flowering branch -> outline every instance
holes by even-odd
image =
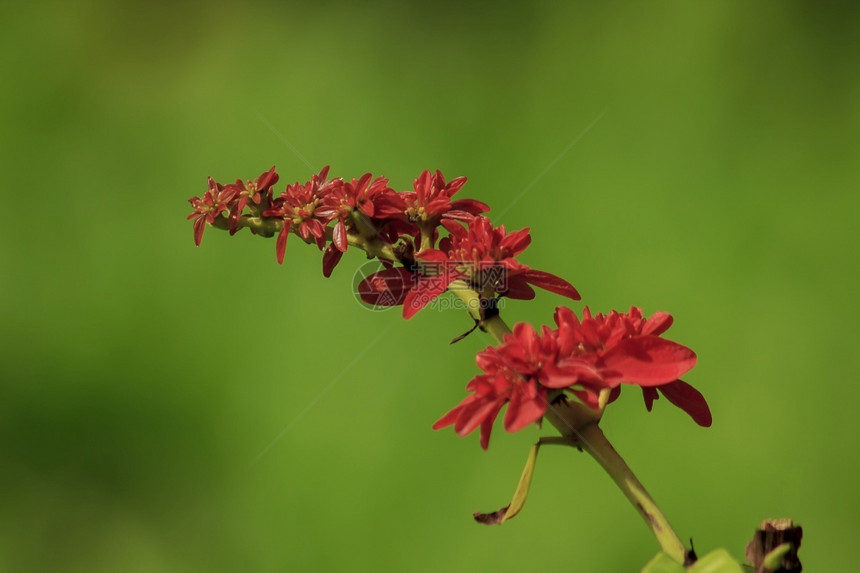
[[[279,178],[273,167],[254,180],[223,185],[210,178],[204,195],[191,198],[195,245],[200,245],[207,224],[234,234],[243,229],[264,237],[276,237],[276,261],[283,263],[289,234],[323,251],[322,271],[328,278],[350,246],[381,262],[384,268],[362,279],[357,289],[364,302],[376,306],[401,306],[407,320],[447,291],[456,295],[478,327],[497,343],[477,353],[476,362],[481,371],[466,386],[469,395],[434,424],[434,429],[452,426],[460,437],[480,429],[480,447],[487,449],[495,420],[505,406],[504,427],[510,433],[546,419],[562,436],[541,439],[532,449],[512,503],[496,513],[475,515],[480,522],[500,523],[515,516],[525,502],[540,445],[562,443],[589,453],[607,472],[650,527],[667,557],[679,564],[695,561],[648,493],[598,427],[607,406],[618,398],[624,385],[640,387],[648,411],[661,394],[702,426],[711,426],[711,414],[703,395],[679,378],[693,368],[697,357],[691,349],[662,337],[672,324],[672,316],[659,311],[646,319],[640,308],[595,315],[586,306],[581,316],[561,305],[554,314],[555,328],[518,323],[511,330],[498,313],[501,299],[529,300],[535,297],[534,286],[576,301],[581,298],[576,288],[561,277],[528,267],[517,259],[532,241],[528,229],[510,232],[487,219],[488,205],[473,199],[453,199],[467,181],[463,176],[447,182],[440,172],[423,171],[408,191],[393,191],[386,178],[366,174],[358,179],[328,179],[328,167],[304,183],[293,183],[277,196],[273,189]]]
[[[679,563],[684,563],[687,558],[686,547],[668,523],[667,519],[641,483],[598,426],[605,404],[597,412],[577,402],[563,401],[547,407],[544,418],[554,426],[569,444],[589,453],[606,471],[643,518],[665,553]],[[506,336],[513,333],[499,315],[484,321],[482,328],[501,344]],[[514,516],[521,509],[512,503],[497,517],[500,523]],[[452,290],[471,308],[471,297],[477,294],[467,289]],[[524,475],[522,481],[526,481],[524,498],[531,480],[530,471]],[[533,471],[533,460],[526,468]]]

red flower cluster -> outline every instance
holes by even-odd
[[[357,179],[328,179],[328,166],[305,183],[292,183],[276,197],[273,187],[280,178],[273,167],[254,180],[223,185],[210,178],[204,195],[191,198],[195,245],[199,246],[207,223],[234,233],[244,227],[269,238],[277,234],[276,257],[281,264],[290,232],[323,250],[323,274],[329,276],[351,243],[380,258],[387,268],[366,278],[358,287],[363,301],[380,306],[403,305],[403,316],[408,319],[460,280],[482,303],[481,321],[491,320],[497,298],[534,299],[535,286],[578,301],[581,296],[569,282],[553,274],[529,268],[516,259],[532,242],[528,228],[508,233],[504,226],[495,227],[483,214],[490,208],[479,200],[454,198],[467,180],[462,176],[447,182],[441,172],[425,170],[413,182],[413,190],[397,192],[388,186],[388,179],[367,174]],[[544,417],[551,400],[567,394],[599,412],[619,396],[623,383],[641,386],[648,411],[660,394],[689,414],[701,426],[710,426],[711,416],[706,402],[700,393],[678,378],[695,366],[696,356],[690,349],[661,337],[673,322],[670,315],[658,312],[646,320],[638,307],[628,312],[592,315],[586,307],[581,320],[571,310],[559,306],[555,314],[556,328],[543,327],[539,332],[526,323],[517,324],[498,347],[489,347],[476,356],[481,371],[466,387],[472,393],[434,425],[434,429],[452,425],[461,436],[481,427],[481,446],[487,449],[492,426],[503,406],[508,405],[503,424],[509,432],[518,430]]]
[[[549,406],[549,394],[555,391],[569,392],[585,404],[597,410],[601,391],[610,389],[610,402],[617,397],[622,383],[642,386],[649,411],[659,389],[672,403],[684,409],[700,426],[711,425],[710,411],[702,394],[678,378],[695,366],[696,354],[688,348],[659,336],[671,326],[672,316],[659,312],[645,320],[640,309],[631,307],[630,312],[592,315],[586,307],[581,321],[569,308],[558,307],[555,314],[556,329],[543,326],[539,335],[530,324],[518,323],[500,346],[489,347],[478,354],[476,360],[483,373],[472,379],[466,388],[473,393],[435,423],[434,430],[451,425],[461,437],[481,427],[481,447],[487,449],[493,423],[503,406],[509,404],[503,423],[507,431],[513,432],[541,419]]]
[[[283,261],[288,236],[292,231],[308,242],[313,242],[322,250],[330,240],[323,259],[324,274],[328,276],[348,247],[350,235],[372,234],[366,238],[393,245],[402,240],[410,245],[409,258],[426,233],[433,245],[438,238],[437,226],[448,227],[454,221],[467,221],[490,208],[483,203],[470,199],[453,200],[454,196],[466,182],[466,177],[458,177],[447,184],[441,172],[424,171],[413,183],[413,191],[397,192],[390,188],[386,178],[373,178],[370,173],[347,182],[340,178],[327,180],[328,166],[308,182],[288,185],[285,191],[275,198],[272,187],[280,179],[273,167],[253,181],[222,185],[209,178],[209,188],[203,196],[189,199],[195,210],[187,217],[194,220],[194,242],[199,246],[206,223],[214,224],[220,216],[227,214],[227,226],[232,234],[244,226],[251,226],[243,217],[258,219],[264,227],[274,225],[277,233],[276,253],[279,264]],[[411,258],[400,262],[410,265],[415,261]]]
[[[395,216],[404,216],[408,222],[435,227],[440,224],[445,224],[445,219],[452,220],[468,221],[476,215],[489,211],[489,206],[479,201],[471,199],[452,200],[453,196],[463,187],[467,179],[463,177],[458,177],[447,183],[439,170],[432,174],[426,169],[413,183],[414,191],[388,195],[383,201],[389,213]]]
[[[270,192],[272,186],[278,181],[279,177],[274,166],[268,171],[263,173],[254,181],[249,181],[244,183],[238,178],[234,184],[226,186],[233,191],[232,206],[229,217],[229,229],[231,235],[236,233],[240,229],[237,225],[240,216],[249,202],[257,207],[257,213],[265,195]]]
[[[340,178],[328,180],[328,166],[305,183],[292,183],[276,198],[272,188],[279,178],[273,167],[255,180],[223,186],[209,178],[209,189],[202,198],[192,197],[195,243],[199,246],[206,223],[212,224],[223,214],[227,214],[227,227],[232,235],[244,225],[244,217],[258,219],[272,228],[270,235],[277,232],[276,253],[278,262],[283,263],[289,233],[294,233],[323,251],[323,274],[329,276],[349,246],[351,235],[399,247],[401,266],[393,266],[393,261],[384,261],[389,268],[367,278],[359,287],[364,301],[377,305],[404,305],[404,317],[409,318],[446,290],[453,281],[463,279],[483,297],[502,296],[518,299],[534,299],[533,285],[579,301],[579,293],[567,281],[546,272],[531,269],[515,259],[531,241],[528,228],[508,234],[503,226],[496,228],[482,214],[490,209],[485,203],[471,199],[453,199],[467,181],[463,176],[447,182],[441,172],[425,170],[413,183],[413,190],[398,192],[390,188],[386,178],[373,178],[370,173],[347,182]],[[440,230],[447,234],[440,240]]]
[[[262,213],[263,217],[282,219],[282,226],[276,241],[276,255],[279,263],[283,262],[288,236],[293,227],[301,238],[307,242],[315,241],[320,250],[324,248],[326,240],[326,229],[331,219],[330,213],[322,206],[322,200],[326,193],[343,184],[341,180],[326,182],[328,167],[325,167],[318,175],[314,175],[309,182],[302,184],[296,183],[287,186],[287,189],[271,202],[271,206]]]
[[[368,173],[359,179],[332,185],[328,192],[322,193],[323,208],[320,212],[326,220],[336,221],[332,234],[332,242],[326,250],[323,259],[323,274],[328,278],[348,247],[348,225],[351,227],[356,218],[362,219],[369,228],[374,228],[370,222],[380,209],[376,206],[378,201],[394,193],[388,186],[388,179],[381,177],[372,180],[372,175]]]
[[[229,186],[225,187],[208,177],[208,190],[200,197],[194,196],[188,200],[194,208],[192,213],[188,215],[187,220],[193,219],[194,241],[198,247],[201,243],[206,224],[211,224],[224,212],[230,210],[236,192]]]

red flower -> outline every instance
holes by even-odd
[[[235,192],[235,201],[229,215],[229,226],[230,234],[233,235],[238,229],[237,222],[246,206],[249,201],[258,207],[261,206],[262,198],[270,191],[272,186],[278,181],[279,177],[274,166],[269,170],[261,174],[256,180],[244,183],[238,178],[235,184],[226,186]]]
[[[372,176],[369,172],[359,179],[355,179],[330,188],[323,198],[323,206],[319,212],[331,220],[337,220],[333,233],[332,242],[340,252],[344,252],[348,249],[347,232],[347,226],[351,217],[356,211],[367,218],[374,217],[376,211],[374,201],[389,193],[395,193],[388,186],[388,178],[378,177],[371,182]]]
[[[572,285],[559,277],[543,271],[533,270],[517,261],[515,257],[524,251],[531,241],[528,228],[507,234],[504,224],[496,229],[486,217],[476,216],[467,222],[468,228],[457,225],[450,225],[450,236],[440,240],[439,249],[427,249],[416,254],[415,258],[422,262],[421,269],[423,276],[404,301],[404,317],[409,318],[440,294],[455,280],[466,278],[477,292],[484,294],[488,291],[517,299],[532,299],[536,295],[530,285],[536,286],[578,301],[581,297]]]
[[[481,446],[486,449],[493,423],[502,406],[509,403],[505,421],[506,430],[512,432],[540,419],[546,411],[548,396],[554,391],[570,392],[582,402],[598,410],[601,391],[610,390],[610,402],[617,396],[621,382],[642,386],[648,410],[658,390],[674,404],[686,411],[699,425],[710,426],[711,418],[707,404],[701,394],[678,378],[695,365],[696,357],[692,350],[659,336],[671,326],[671,315],[656,312],[649,320],[644,318],[640,309],[632,307],[629,313],[591,314],[586,307],[581,322],[570,309],[558,307],[555,314],[556,328],[543,327],[540,335],[529,325],[520,322],[499,346],[486,348],[475,360],[484,373],[475,377],[466,388],[473,393],[434,424],[435,430],[452,424],[461,437],[481,426]]]
[[[356,218],[361,218],[364,222],[364,228],[372,229],[380,239],[386,240],[386,236],[380,233],[376,228],[382,223],[371,220],[377,215],[376,201],[389,194],[396,194],[388,185],[388,179],[383,177],[372,179],[371,173],[367,173],[358,180],[354,179],[329,188],[324,195],[322,208],[317,210],[317,214],[329,220],[336,220],[332,235],[332,243],[327,247],[323,257],[323,274],[328,278],[348,247],[348,231],[355,227]]]
[[[671,403],[685,411],[699,426],[708,427],[712,424],[712,416],[706,401],[700,392],[685,382],[679,379],[655,386],[642,386],[643,397],[648,411],[652,411],[653,401],[659,398],[658,392],[666,397]],[[647,319],[643,318],[641,309],[632,306],[630,312],[626,314],[626,327],[633,336],[658,336],[667,330],[673,323],[672,316],[664,312],[657,312]],[[615,388],[610,396],[610,402],[615,400],[620,394],[621,386]]]
[[[581,322],[569,308],[557,307],[555,318],[558,328],[559,358],[557,369],[567,371],[570,383],[575,383],[581,378],[588,380],[599,380],[607,387],[615,387],[622,382],[646,386],[656,386],[672,382],[695,365],[696,356],[690,349],[658,336],[671,325],[671,316],[665,313],[657,313],[647,322],[642,316],[641,309],[631,308],[630,314],[613,311],[608,315],[598,314],[593,317],[586,306]]]
[[[583,402],[596,408],[600,389],[613,388],[610,401],[618,397],[621,383],[637,385],[643,388],[648,409],[656,395],[655,386],[674,403],[683,409],[700,425],[709,426],[712,421],[707,404],[701,394],[678,378],[696,365],[696,354],[688,348],[660,337],[672,324],[672,315],[659,311],[647,320],[643,317],[641,309],[634,307],[627,313],[612,312],[608,315],[599,314],[592,316],[588,308],[584,309],[582,322],[570,309],[560,307],[556,310],[555,321],[558,326],[558,358],[548,369],[551,375],[544,384],[552,388],[569,388]]]
[[[524,323],[517,323],[512,334],[506,335],[503,344],[496,347],[489,347],[477,355],[476,361],[485,373],[474,377],[467,386],[467,390],[474,392],[434,424],[433,429],[439,429],[453,424],[459,436],[464,436],[481,426],[481,447],[487,450],[493,423],[501,409],[507,402],[508,406],[504,420],[505,431],[515,432],[540,419],[545,413],[547,406],[547,389],[538,382],[541,363],[547,352],[552,353],[553,342],[550,336],[539,337],[531,325]]]
[[[234,199],[235,191],[229,186],[225,187],[208,177],[208,188],[202,198],[196,196],[188,199],[195,210],[186,218],[190,221],[193,217],[194,241],[198,247],[201,243],[206,223],[212,224],[217,216],[229,209],[230,202]]]
[[[425,224],[432,227],[437,226],[443,218],[456,220],[467,221],[476,215],[489,211],[489,206],[482,202],[472,199],[451,200],[466,182],[466,177],[458,177],[446,183],[443,174],[438,169],[433,175],[429,170],[425,170],[413,182],[413,191],[388,195],[380,201],[380,210],[382,215],[390,217],[404,216],[409,222]]]
[[[340,180],[325,182],[329,167],[325,166],[318,175],[313,175],[311,181],[303,184],[296,183],[289,186],[279,197],[274,199],[272,207],[263,212],[263,217],[278,217],[283,219],[283,226],[276,240],[276,251],[278,263],[283,263],[287,239],[292,228],[296,227],[297,234],[306,242],[315,241],[320,250],[324,249],[326,238],[325,230],[330,220],[330,213],[322,205],[322,200],[327,191],[332,187],[340,184]]]

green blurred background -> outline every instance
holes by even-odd
[[[763,517],[793,517],[806,528],[802,557],[809,571],[850,570],[860,518],[857,354],[860,85],[856,7],[780,2],[542,3],[295,3],[83,2],[4,3],[0,91],[5,220],[0,230],[2,341],[0,360],[0,568],[4,571],[637,571],[658,550],[646,527],[597,465],[583,454],[548,448],[541,453],[530,500],[521,516],[502,527],[479,527],[470,516],[508,503],[537,427],[510,436],[497,427],[490,450],[430,425],[464,396],[464,384],[476,371],[473,354],[488,342],[476,334],[451,347],[447,341],[471,325],[462,313],[425,311],[407,323],[394,312],[371,313],[352,300],[350,283],[363,257],[350,252],[329,280],[321,277],[319,252],[293,239],[284,266],[276,265],[273,241],[209,230],[200,249],[194,248],[186,198],[203,192],[208,174],[222,181],[255,177],[275,163],[284,183],[304,179],[327,163],[335,175],[385,174],[401,190],[425,167],[470,177],[461,195],[483,199],[499,214],[527,189],[501,220],[510,228],[532,227],[533,244],[521,260],[570,279],[595,311],[638,306],[674,313],[673,338],[697,350],[700,364],[687,378],[710,399],[715,425],[703,430],[663,399],[647,414],[636,391],[627,391],[602,425],[685,539],[692,537],[700,554],[724,545],[737,557]],[[534,302],[509,301],[504,316],[546,324],[560,298],[542,291]]]

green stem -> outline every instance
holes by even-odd
[[[420,250],[424,250],[433,248],[433,238],[436,227],[436,225],[428,226],[426,222],[424,223],[419,223],[418,225],[421,233]]]
[[[499,343],[503,342],[504,335],[512,333],[512,331],[499,315],[494,316],[484,320],[482,325],[484,330],[494,338]]]
[[[348,233],[347,237],[349,245],[354,246],[366,251],[368,258],[378,257],[394,261],[398,260],[392,246],[378,239],[372,232],[368,235]],[[283,220],[275,218],[266,218],[244,215],[238,219],[237,224],[239,228],[249,228],[259,235],[266,237],[271,237],[279,233],[283,226]],[[216,217],[212,225],[217,228],[224,230],[228,230],[228,222],[226,217]],[[326,234],[329,241],[333,232],[331,228],[326,228]],[[297,227],[293,227],[292,232],[298,236]]]
[[[687,549],[672,528],[667,519],[643,485],[608,440],[598,424],[599,418],[596,413],[587,406],[573,402],[548,407],[545,417],[554,427],[564,435],[569,436],[574,443],[593,457],[609,475],[631,503],[651,530],[664,552],[677,562],[683,565]]]
[[[246,227],[252,230],[257,234],[266,237],[271,237],[278,233],[283,226],[283,220],[274,218],[264,218],[256,216],[244,215],[237,220],[237,226],[240,228]],[[228,220],[226,216],[216,216],[211,226],[224,230],[228,230]]]

